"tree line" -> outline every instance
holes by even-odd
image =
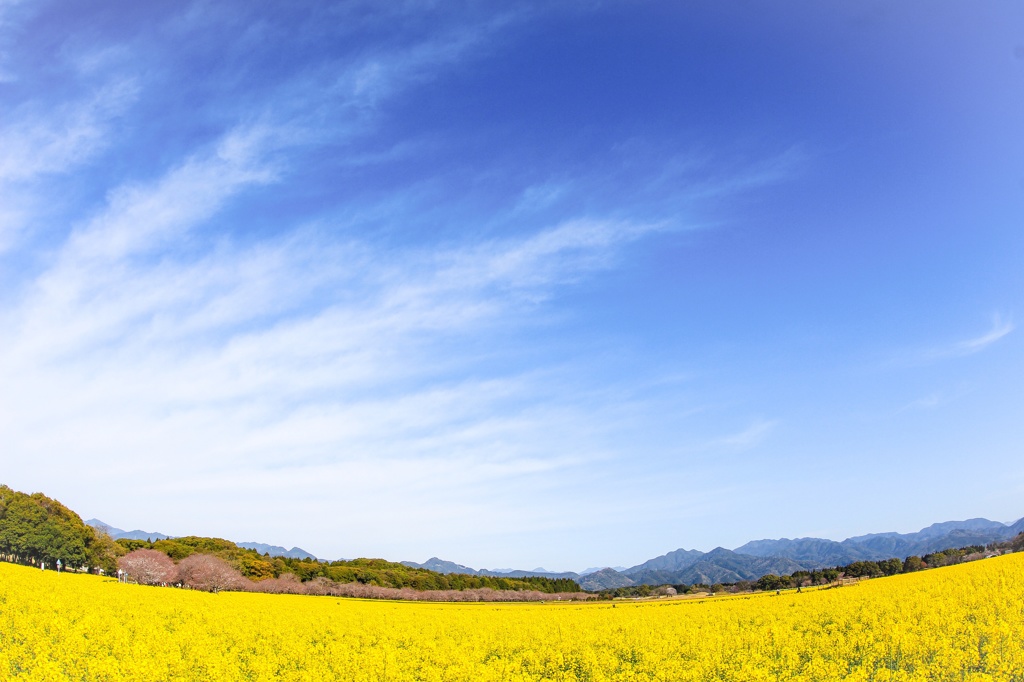
[[[195,554],[205,554],[219,557],[237,568],[243,577],[258,582],[289,575],[304,583],[321,577],[342,584],[353,583],[384,588],[407,589],[422,591],[472,590],[487,589],[498,591],[534,591],[546,594],[582,592],[575,580],[540,576],[518,577],[502,577],[460,574],[442,574],[428,569],[411,567],[382,559],[366,558],[328,562],[314,559],[261,555],[255,550],[240,547],[230,541],[214,538],[190,536],[155,541],[127,539],[119,539],[114,541],[128,553],[143,549],[159,551],[174,561],[181,561]]]
[[[526,589],[497,589],[490,587],[466,587],[462,589],[425,590],[412,587],[396,587],[357,581],[339,582],[322,575],[303,581],[295,573],[283,573],[275,577],[254,580],[246,577],[234,566],[224,559],[208,554],[194,553],[176,562],[163,552],[156,549],[141,547],[132,550],[118,560],[119,574],[125,581],[154,586],[170,586],[216,592],[224,590],[269,593],[435,601],[532,601],[593,599],[593,594],[577,592],[561,592],[557,594]]]
[[[312,558],[272,557],[223,539],[194,536],[155,540],[111,539],[108,535],[85,524],[74,511],[41,493],[26,494],[0,484],[0,560],[54,568],[59,560],[66,569],[114,575],[119,568],[133,581],[149,584],[171,584],[214,591],[225,589],[383,598],[452,600],[540,600],[556,598],[589,598],[574,580],[563,578],[490,576],[440,573],[380,559],[362,559],[328,562]],[[898,559],[854,562],[850,564],[783,575],[768,574],[756,580],[731,583],[621,587],[597,592],[600,598],[643,597],[665,594],[778,590],[831,584],[844,578],[868,578],[918,571],[982,558],[991,555],[1024,550],[1024,532],[1012,540],[983,546],[976,545]]]
[[[540,577],[504,577],[438,573],[380,559],[362,559],[328,562],[312,558],[272,557],[219,538],[192,536],[155,540],[116,539],[85,524],[75,512],[41,493],[25,494],[0,484],[0,560],[54,568],[58,560],[70,570],[115,574],[119,569],[133,581],[156,585],[170,584],[214,591],[231,589],[404,598],[414,593],[439,597],[440,593],[457,592],[496,599],[495,593],[504,593],[517,600],[551,598],[551,594],[585,596],[577,583],[572,579]]]

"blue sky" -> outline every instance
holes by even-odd
[[[816,3],[521,3],[91,3],[0,0],[0,436],[3,483],[57,497],[84,515],[123,527],[298,545],[323,557],[445,558],[474,566],[567,569],[636,563],[677,548],[733,547],[755,538],[808,535],[835,538],[977,516],[1012,522],[1024,514],[1024,348],[1017,325],[1024,302],[1024,8],[998,2]]]

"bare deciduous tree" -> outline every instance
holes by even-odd
[[[323,596],[335,594],[336,583],[328,578],[321,576],[309,581],[304,584],[305,589],[307,594]]]
[[[537,591],[496,590],[489,588],[481,588],[461,590],[417,590],[410,588],[400,588],[382,587],[354,582],[353,583],[337,584],[327,593],[331,595],[375,599],[394,599],[424,601],[469,602],[479,601],[496,602],[527,601],[582,601],[596,599],[595,595],[587,593],[544,593]]]
[[[279,577],[260,581],[253,583],[250,589],[253,591],[274,594],[303,594],[307,592],[306,588],[299,578],[292,574],[286,573]]]
[[[173,561],[165,553],[152,549],[138,549],[120,557],[117,561],[118,568],[126,572],[130,579],[145,585],[158,585],[173,581],[177,570]]]
[[[242,590],[250,587],[250,582],[241,575],[238,571],[225,561],[214,556],[203,554],[194,554],[181,561],[178,565],[178,578],[185,586],[195,589],[213,592],[224,590]]]

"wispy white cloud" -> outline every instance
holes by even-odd
[[[77,73],[84,77],[101,76],[114,70],[126,68],[131,64],[132,52],[129,46],[120,44],[98,46],[92,45],[82,50],[73,50],[69,45],[66,50],[65,58]]]
[[[1012,333],[1015,327],[1011,320],[1003,320],[1001,315],[997,313],[993,317],[991,328],[986,332],[976,337],[925,350],[918,354],[916,358],[918,362],[931,362],[944,359],[967,356],[981,352]]]
[[[757,448],[767,441],[780,424],[780,420],[758,417],[751,419],[747,425],[737,430],[724,433],[712,431],[709,433],[693,418],[699,414],[709,418],[716,410],[706,405],[697,405],[677,415],[677,419],[693,423],[690,429],[681,432],[682,441],[675,443],[674,449],[677,456],[689,461],[686,466],[699,465],[708,455],[715,459],[725,456],[738,456]],[[715,426],[715,430],[723,428]]]
[[[778,420],[756,419],[748,426],[742,430],[715,440],[716,445],[734,449],[748,449],[761,444],[778,425]]]
[[[7,63],[9,56],[7,45],[12,28],[15,22],[12,16],[19,5],[23,5],[25,0],[0,0],[0,83],[8,82],[15,79],[15,75],[7,69]]]
[[[155,479],[184,495],[200,481],[227,490],[291,481],[314,495],[340,490],[354,504],[382,496],[423,502],[493,480],[510,487],[518,477],[544,476],[608,456],[594,419],[609,407],[582,408],[544,380],[514,372],[474,376],[475,345],[495,335],[514,331],[518,320],[558,288],[612,264],[618,249],[660,227],[594,219],[573,220],[517,238],[453,245],[445,249],[382,252],[367,242],[340,243],[314,228],[293,230],[271,241],[197,243],[195,232],[249,187],[277,182],[270,134],[246,129],[229,133],[210,153],[196,155],[152,183],[112,191],[106,207],[73,231],[48,268],[24,289],[19,305],[4,312],[0,368],[0,433],[28,469],[33,457],[62,452],[63,472],[88,479],[96,474],[91,463],[101,458],[113,469],[102,475],[120,480]]]
[[[217,518],[217,526],[161,530],[229,534],[233,505],[265,497],[268,505],[246,505],[247,525],[274,531],[277,507],[310,505],[322,522],[316,534],[357,533],[346,520],[376,508],[379,523],[365,520],[357,540],[371,547],[382,524],[395,522],[423,538],[441,538],[448,520],[479,534],[529,523],[567,528],[584,501],[592,517],[615,514],[578,485],[597,462],[626,458],[646,437],[642,390],[652,378],[638,375],[629,387],[594,391],[580,368],[554,358],[522,363],[512,356],[531,352],[523,327],[545,325],[549,302],[564,290],[614,267],[630,245],[680,226],[678,222],[649,218],[667,211],[576,210],[566,201],[565,216],[545,221],[542,210],[574,194],[598,193],[614,181],[593,174],[528,192],[503,218],[516,226],[497,237],[468,223],[457,237],[425,247],[383,245],[327,217],[294,224],[281,217],[270,235],[247,234],[243,224],[220,230],[222,216],[257,191],[272,192],[287,181],[304,148],[357,135],[389,98],[487,44],[512,17],[503,17],[414,44],[312,69],[288,81],[260,108],[218,117],[237,122],[214,141],[196,142],[151,177],[112,186],[102,207],[90,206],[38,258],[39,265],[6,296],[0,325],[0,441],[18,457],[5,465],[7,476],[29,481],[48,457],[46,490],[74,489],[96,515],[115,506],[102,491],[123,490],[117,509],[133,508],[132,524],[146,525],[148,508],[190,507],[191,523]],[[143,83],[123,79],[33,120],[28,105],[0,135],[0,182],[27,184],[42,177],[81,169],[111,141],[111,123],[146,92]],[[777,422],[756,419],[747,429],[715,440],[717,449],[744,450],[764,441]],[[660,183],[679,195],[690,167],[683,163],[617,194],[641,193]],[[80,59],[77,70],[89,79],[126,58],[121,50]],[[703,183],[695,197],[740,190],[776,171],[756,171],[749,180],[723,179],[721,192]],[[30,221],[31,206],[6,221]],[[414,216],[403,210],[387,217],[394,223]]]
[[[166,175],[154,186],[142,187],[132,186],[119,188],[111,194],[108,210],[71,235],[65,255],[75,261],[86,260],[112,261],[167,247],[170,242],[217,211],[226,199],[247,186],[268,183],[276,177],[271,164],[263,163],[266,141],[272,135],[265,127],[258,126],[232,131],[223,137],[212,153],[190,160]]]
[[[458,25],[431,38],[415,43],[408,49],[372,57],[353,68],[345,70],[336,82],[336,87],[351,94],[354,100],[365,106],[372,106],[398,89],[407,87],[414,82],[432,78],[442,67],[450,64],[463,57],[470,51],[478,52],[483,49],[511,24],[525,20],[529,13],[522,11],[491,17],[484,21]]]
[[[110,122],[137,98],[138,84],[130,79],[108,83],[83,101],[65,104],[52,111],[40,104],[27,105],[15,112],[14,121],[0,129],[0,182],[22,181],[44,173],[64,173],[76,167],[109,142]]]
[[[896,412],[897,414],[902,412],[922,410],[931,410],[938,407],[947,401],[941,393],[934,392],[914,400],[900,407]]]
[[[113,122],[136,100],[139,88],[135,80],[129,79],[113,79],[84,99],[53,107],[34,101],[14,109],[8,123],[0,127],[0,193],[5,198],[0,212],[0,253],[8,250],[28,225],[37,205],[45,201],[35,183],[46,176],[66,174],[77,170],[111,143]]]
[[[956,343],[951,349],[952,353],[963,355],[970,355],[981,351],[1010,334],[1015,328],[1011,320],[1003,320],[999,314],[995,314],[993,318],[992,328],[986,333],[977,337]]]

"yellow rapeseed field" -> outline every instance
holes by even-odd
[[[231,593],[212,594],[120,584],[112,580],[0,564],[0,678],[49,680],[632,680],[1024,680],[1024,552],[943,569],[868,581],[835,589],[640,603],[511,604],[403,603],[302,596]]]

